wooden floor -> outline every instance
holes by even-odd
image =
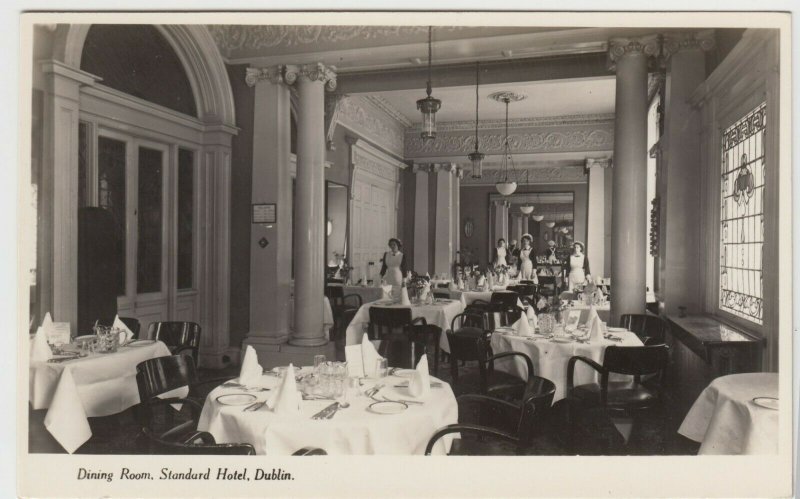
[[[637,419],[629,440],[626,444],[609,419],[603,415],[594,415],[583,422],[583,433],[590,436],[580,439],[574,452],[568,452],[566,445],[566,428],[560,424],[565,418],[565,404],[560,403],[553,406],[550,426],[541,438],[537,438],[533,445],[525,453],[530,455],[692,455],[697,453],[699,445],[677,434],[677,430],[685,414],[673,414],[669,409],[677,405],[666,403],[667,410],[643,414]],[[140,431],[133,416],[133,410],[129,409],[118,415],[99,418],[90,418],[92,437],[75,454],[139,454]],[[61,453],[65,452],[43,425],[46,410],[29,410],[29,453]],[[222,370],[199,369],[201,380],[237,374],[237,368],[233,367]],[[445,362],[440,365],[438,377],[450,382],[449,365]],[[475,367],[465,366],[459,368],[462,373]],[[343,357],[343,348],[339,345],[337,356]]]

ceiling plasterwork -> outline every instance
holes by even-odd
[[[524,183],[537,184],[566,183],[587,183],[587,178],[583,166],[560,166],[556,167],[535,167],[524,170],[527,172],[527,178],[523,177]],[[505,173],[502,169],[484,168],[482,177],[478,179],[474,179],[470,176],[469,171],[466,172],[462,181],[462,185],[466,186],[473,185],[493,185],[498,182],[503,181],[505,177]]]

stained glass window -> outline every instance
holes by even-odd
[[[719,306],[722,310],[760,325],[763,320],[762,252],[764,241],[764,187],[766,170],[764,140],[766,125],[766,103],[762,103],[724,131],[721,138],[721,145],[720,250]]]

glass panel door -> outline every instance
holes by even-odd
[[[163,221],[164,155],[162,151],[139,146],[138,153],[138,220],[136,276],[137,282],[137,294],[153,293],[162,291],[162,284],[163,237],[164,225]]]

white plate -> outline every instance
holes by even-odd
[[[509,327],[498,327],[494,330],[497,332],[503,333],[505,334],[512,333],[512,335],[514,331],[513,328]]]
[[[222,405],[231,406],[240,406],[244,405],[251,404],[257,400],[257,397],[251,394],[227,394],[216,397],[216,401]]]
[[[573,338],[569,337],[554,337],[549,340],[556,343],[569,343],[574,341]]]
[[[155,343],[155,340],[147,339],[142,339],[138,340],[135,340],[131,342],[124,346],[140,347],[150,345]]]
[[[607,330],[610,332],[628,332],[628,329],[620,327],[607,327]]]
[[[400,402],[390,401],[379,401],[381,402],[376,402],[368,406],[367,410],[374,413],[384,415],[389,415],[398,414],[402,412],[409,407],[405,404]]]
[[[779,399],[774,397],[756,397],[752,399],[753,403],[763,408],[774,410],[779,410]]]
[[[392,376],[395,376],[404,378],[408,378],[412,377],[415,372],[415,370],[411,369],[396,369],[392,374]]]

